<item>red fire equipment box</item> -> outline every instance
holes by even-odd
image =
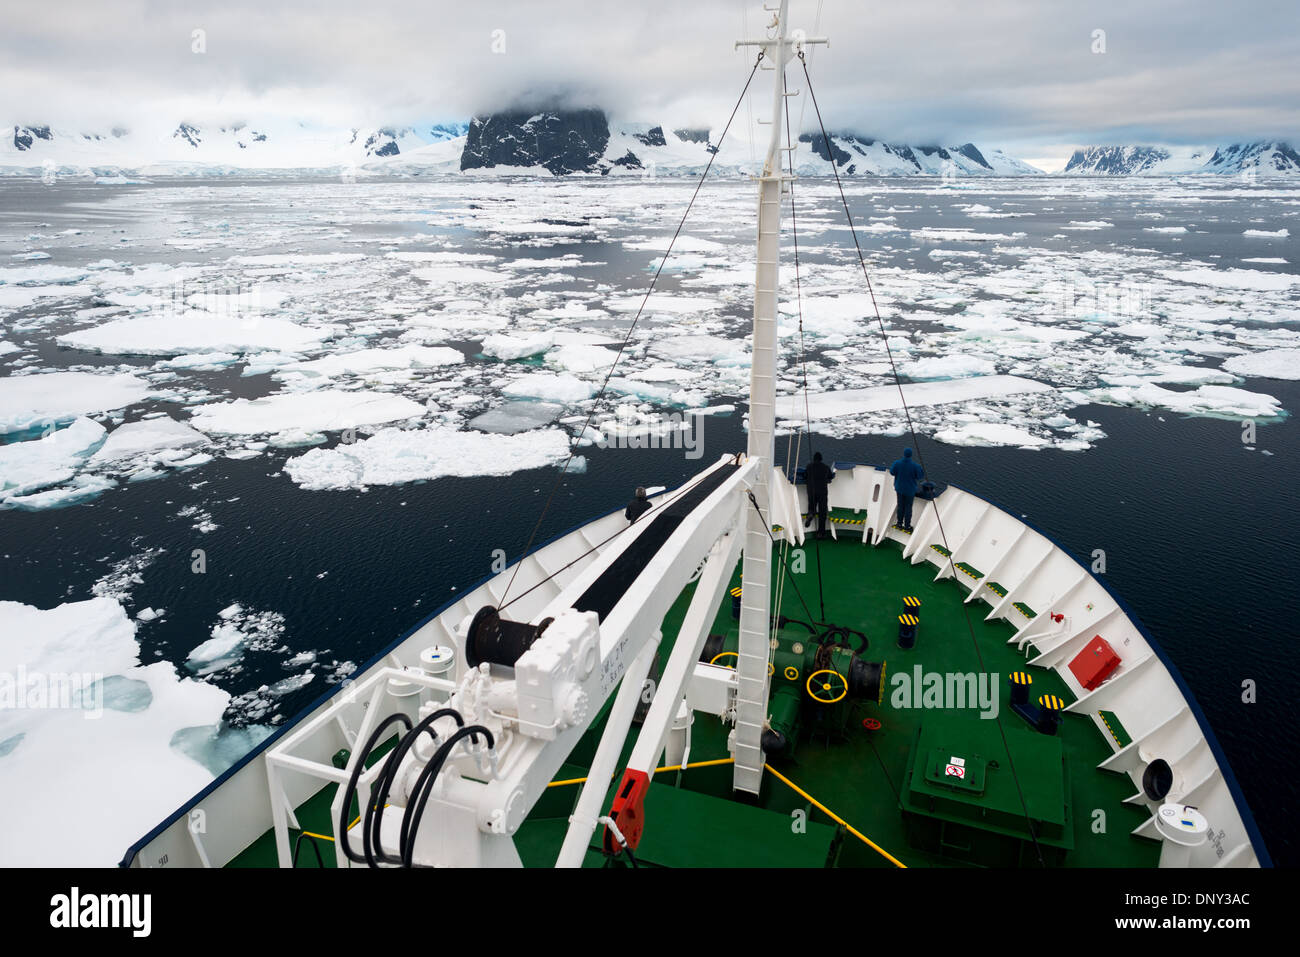
[[[1096,689],[1105,679],[1109,677],[1120,664],[1120,658],[1101,636],[1097,635],[1069,664],[1070,669],[1083,688],[1089,691]]]

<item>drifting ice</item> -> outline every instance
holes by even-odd
[[[197,428],[208,433],[249,435],[281,433],[292,429],[310,431],[330,431],[395,421],[424,415],[424,407],[405,397],[370,391],[347,392],[327,389],[314,392],[282,394],[254,400],[241,399],[230,402],[201,406],[193,412],[193,421]]]
[[[386,485],[451,476],[465,477],[509,475],[516,471],[558,464],[568,456],[568,435],[561,429],[548,429],[508,435],[458,431],[444,426],[417,430],[383,429],[365,440],[329,450],[314,449],[285,463],[284,470],[301,487],[314,490],[360,488],[369,485]]]
[[[130,406],[149,395],[151,388],[148,383],[129,374],[104,375],[82,372],[63,371],[33,375],[0,377],[0,433],[20,431],[52,422],[65,422],[89,413],[105,412]]]

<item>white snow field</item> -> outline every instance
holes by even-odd
[[[114,866],[127,846],[213,779],[212,771],[172,747],[173,736],[185,729],[215,729],[230,696],[214,686],[178,675],[175,666],[165,661],[141,665],[135,625],[115,599],[98,597],[43,610],[11,600],[0,603],[0,769],[7,784],[0,791],[0,815],[10,823],[0,844],[0,866]]]

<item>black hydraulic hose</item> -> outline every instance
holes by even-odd
[[[464,718],[455,709],[443,708],[432,713],[408,731],[387,759],[376,782],[376,800],[371,801],[367,806],[363,823],[363,848],[367,865],[378,868],[380,862],[399,864],[401,859],[388,854],[382,849],[381,830],[383,811],[402,760],[421,734],[428,733],[436,745],[440,739],[430,725],[444,717],[452,717],[459,728],[464,726]]]
[[[299,855],[304,839],[308,840],[310,846],[314,851],[320,870],[325,867],[318,843],[315,839],[305,832],[301,832],[295,842],[291,867],[296,869]]]
[[[423,771],[411,793],[411,797],[403,817],[400,840],[401,866],[407,868],[412,867],[415,840],[426,804],[437,777],[455,745],[466,737],[477,738],[480,733],[486,738],[488,748],[494,747],[494,738],[490,731],[482,725],[457,728],[440,747]]]
[[[847,647],[846,640],[848,637],[848,629],[843,626],[833,625],[825,630],[819,637],[819,644],[824,646],[831,642],[831,639],[837,639],[833,644]]]
[[[835,625],[828,625],[824,621],[817,624],[827,627],[825,631],[819,633],[817,627],[807,622],[796,619],[780,616],[775,623],[778,628],[783,628],[789,625],[797,625],[804,628],[811,634],[818,637],[818,644],[825,644],[829,637],[837,637],[843,640],[837,643],[850,648],[849,638],[854,635],[861,640],[857,650],[858,654],[864,653],[868,646],[867,636],[862,632],[847,626]]]
[[[803,621],[786,617],[787,616],[780,616],[777,623],[778,629],[790,625],[798,625],[804,628],[809,632],[815,634],[816,630],[813,625]]]
[[[338,823],[338,832],[340,844],[347,858],[354,863],[366,862],[367,857],[354,852],[350,846],[348,835],[348,816],[353,798],[356,794],[359,777],[365,767],[366,760],[380,738],[391,724],[402,722],[409,731],[412,721],[404,714],[399,712],[391,715],[380,723],[360,751],[345,792]]]

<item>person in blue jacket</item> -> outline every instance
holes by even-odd
[[[911,525],[913,501],[918,488],[918,481],[924,477],[924,471],[913,459],[913,450],[909,447],[904,449],[903,457],[895,461],[888,471],[895,477],[894,488],[897,494],[897,526],[909,533],[913,530]]]

